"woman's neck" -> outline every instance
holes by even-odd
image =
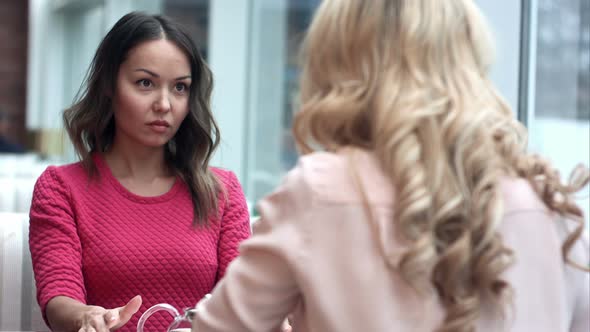
[[[149,183],[159,178],[166,177],[170,177],[171,173],[165,162],[164,148],[132,147],[126,147],[121,144],[113,144],[112,148],[104,153],[104,158],[112,173],[118,179],[133,179],[140,182]]]

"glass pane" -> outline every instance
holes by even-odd
[[[539,2],[538,15],[537,63],[536,88],[537,86],[535,117],[554,117],[571,120],[590,120],[590,114],[590,17],[589,0],[543,0]]]
[[[297,155],[291,132],[291,127],[295,101],[298,94],[298,81],[300,69],[298,65],[298,57],[303,36],[320,1],[316,0],[254,0],[252,8],[251,60],[250,101],[247,153],[247,193],[250,201],[255,202],[274,188],[287,170],[294,166]]]
[[[66,45],[67,51],[64,60],[66,92],[66,101],[69,105],[74,99],[84,79],[95,52],[104,34],[104,9],[101,5],[85,10],[67,12],[65,18],[66,22],[65,35]]]
[[[209,4],[210,0],[165,0],[163,7],[163,14],[173,19],[184,26],[189,32],[196,42],[199,49],[203,57],[207,60],[207,54],[209,18]]]
[[[551,158],[563,177],[567,177],[574,166],[579,163],[590,164],[590,0],[539,0],[536,12],[530,13],[537,18],[536,61],[534,88],[534,106],[528,120],[531,139],[531,149]],[[585,210],[585,217],[588,221],[590,189],[581,194],[579,203]]]
[[[104,34],[105,11],[103,6],[96,6],[85,9],[66,10],[64,13],[65,30],[64,28],[64,44],[66,51],[64,54],[63,63],[64,76],[63,78],[64,108],[68,107],[73,103],[79,92],[97,48]],[[60,129],[54,136],[60,137],[60,139],[46,135],[41,144],[43,151],[56,156],[62,156],[63,162],[73,162],[77,160],[76,154],[74,149],[63,129]],[[51,125],[57,128],[62,128],[61,117],[55,117]],[[64,144],[55,144],[55,140]]]

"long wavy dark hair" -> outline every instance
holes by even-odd
[[[117,22],[100,43],[86,76],[85,80],[72,106],[64,111],[63,118],[65,127],[84,166],[92,178],[97,171],[90,154],[97,152],[101,153],[107,151],[113,143],[115,128],[111,97],[115,94],[118,71],[131,49],[146,41],[164,39],[173,42],[185,53],[190,63],[192,82],[190,86],[189,112],[175,135],[166,146],[165,155],[167,166],[183,179],[190,189],[194,210],[194,224],[207,226],[209,218],[218,212],[217,200],[222,187],[208,167],[209,161],[220,140],[219,130],[210,108],[210,98],[213,86],[212,74],[190,36],[182,26],[163,16],[133,12],[124,16]]]

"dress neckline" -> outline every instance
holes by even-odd
[[[177,175],[174,182],[174,183],[168,191],[160,195],[154,196],[141,196],[130,191],[120,183],[120,182],[113,174],[110,168],[104,159],[103,155],[99,153],[93,153],[92,157],[98,170],[100,176],[106,179],[113,187],[116,191],[129,200],[145,204],[161,203],[172,199],[182,187],[184,183]]]

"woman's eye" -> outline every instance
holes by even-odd
[[[178,92],[185,92],[188,88],[186,84],[184,83],[177,83],[175,86],[175,90]]]
[[[146,79],[142,79],[138,81],[137,80],[136,84],[143,88],[148,88],[152,86],[152,82],[150,80]]]

